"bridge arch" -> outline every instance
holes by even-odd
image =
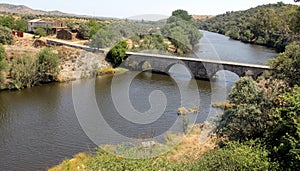
[[[139,61],[137,68],[138,66],[138,70],[145,71],[152,70],[153,68],[152,69],[152,65],[148,60],[144,60],[140,62]]]
[[[173,72],[175,75],[187,77],[193,78],[194,76],[189,67],[187,66],[182,62],[183,63],[179,62],[177,63],[173,63],[168,65],[165,70],[164,72],[168,74],[168,75],[172,75]],[[173,70],[174,68],[178,70],[180,72],[174,72]]]
[[[234,72],[233,71],[220,69],[219,71],[218,69],[217,73],[216,71],[212,77],[213,80],[227,81],[228,80],[234,80],[234,81],[239,79],[241,76]]]

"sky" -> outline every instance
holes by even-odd
[[[103,17],[107,17],[128,18],[134,16],[148,14],[157,14],[170,16],[172,12],[177,9],[182,9],[187,10],[190,14],[203,15],[213,15],[222,14],[228,11],[233,11],[244,10],[261,5],[271,3],[277,3],[281,0],[224,0],[223,1],[217,0],[45,0],[0,0],[0,3],[6,3],[18,5],[25,5],[31,8],[35,9],[51,11],[53,10],[57,10],[68,13],[87,15]],[[282,0],[281,1],[285,3],[296,4],[293,0]]]

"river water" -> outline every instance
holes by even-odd
[[[223,101],[231,86],[238,77],[236,75],[225,72],[219,72],[218,75],[224,75],[213,82],[191,80],[183,73],[188,72],[181,66],[175,66],[171,71],[171,76],[145,73],[128,72],[117,77],[107,76],[95,79],[78,81],[71,83],[49,84],[19,91],[11,91],[0,92],[0,170],[44,170],[59,163],[63,160],[81,152],[94,150],[97,145],[108,143],[119,143],[123,140],[112,138],[111,133],[104,131],[95,140],[89,132],[95,129],[106,130],[103,124],[94,125],[89,123],[92,129],[88,131],[85,122],[93,120],[93,101],[97,104],[101,112],[101,117],[114,132],[122,135],[127,138],[148,137],[165,135],[166,131],[182,131],[182,126],[177,114],[177,108],[181,106],[189,107],[200,106],[200,114],[188,116],[191,121],[202,122],[208,119],[208,115],[214,115],[219,112],[211,107],[212,102]],[[256,64],[262,64],[277,55],[274,51],[260,46],[251,45],[232,40],[225,36],[204,31],[204,36],[201,40],[199,49],[191,57],[204,58]],[[134,109],[145,114],[138,120],[139,116],[133,115],[124,116],[119,114],[116,104],[126,109],[127,103],[118,102],[127,88],[128,88],[129,101]],[[160,108],[164,105],[164,110],[159,116],[155,116],[156,108]],[[129,88],[124,84],[130,80]],[[135,122],[123,118],[137,119]],[[183,103],[181,97],[185,95]],[[149,117],[149,121],[142,119]],[[112,87],[112,83],[117,86]]]

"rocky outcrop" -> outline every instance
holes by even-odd
[[[68,47],[61,46],[63,47],[55,47],[55,48],[58,52],[60,59],[61,63],[60,64],[60,72],[57,77],[58,81],[60,82],[64,82],[82,79],[85,78],[89,78],[97,76],[98,70],[100,68],[107,68],[111,66],[105,61],[105,54],[88,52],[86,51]]]

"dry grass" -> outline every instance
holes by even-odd
[[[201,137],[203,131],[206,132],[210,132],[213,130],[206,124],[195,124],[191,129],[188,135],[183,138],[182,134],[170,134],[167,138],[169,144],[178,142],[183,139],[181,143],[164,156],[162,157],[166,157],[169,162],[174,163],[178,163],[182,162],[185,163],[189,163],[194,161],[202,157],[204,153],[213,149],[217,147],[218,140],[215,135]],[[83,170],[88,170],[85,167],[90,159],[96,157],[90,154],[80,153],[70,160],[66,160],[59,165],[48,170],[51,171],[74,170],[82,171]],[[114,151],[116,146],[108,145],[104,147],[102,147],[109,151]],[[205,141],[201,141],[201,138],[205,138]],[[117,159],[121,156],[116,156]],[[111,162],[116,162],[115,160]],[[159,159],[160,157],[156,158]],[[101,156],[104,157],[106,156]]]
[[[205,124],[197,124],[192,127],[192,128],[188,135],[186,135],[182,142],[175,148],[171,151],[167,157],[169,161],[184,162],[186,162],[199,159],[204,153],[213,149],[217,147],[217,138],[215,135],[201,136],[202,131],[206,131],[211,132],[210,128]],[[207,141],[203,141],[204,138]]]
[[[61,164],[60,165],[49,169],[49,171],[62,171],[66,170],[75,171],[84,171],[85,169],[85,165],[88,159],[88,158],[87,154],[83,153],[78,153],[74,158],[70,160],[66,160]]]

